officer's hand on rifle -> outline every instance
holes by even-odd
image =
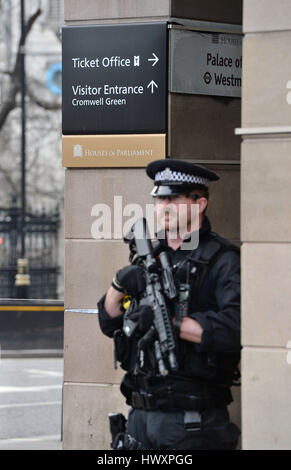
[[[136,335],[141,336],[143,336],[149,329],[153,323],[154,319],[154,313],[152,309],[149,305],[141,305],[137,307],[128,315],[128,320],[129,320],[136,324],[135,328],[134,330]]]
[[[116,289],[131,296],[136,298],[140,296],[144,291],[146,287],[146,284],[144,276],[143,271],[139,266],[133,265],[129,265],[117,271],[116,275],[112,282],[112,286]]]

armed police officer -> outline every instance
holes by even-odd
[[[206,168],[179,160],[168,159],[154,161],[147,166],[146,173],[156,184],[151,194],[155,199],[157,216],[166,234],[166,240],[158,240],[151,254],[157,263],[165,251],[170,261],[171,271],[177,291],[167,303],[170,307],[170,316],[175,338],[174,361],[170,367],[156,368],[152,357],[163,360],[157,339],[145,347],[141,357],[141,343],[146,344],[145,338],[153,333],[159,322],[151,302],[142,302],[147,288],[148,279],[137,256],[130,265],[118,270],[108,291],[98,303],[100,325],[104,334],[114,338],[116,358],[126,372],[121,384],[121,390],[131,408],[125,428],[113,444],[114,448],[163,449],[235,449],[240,431],[229,419],[227,407],[232,401],[230,389],[234,379],[240,357],[240,258],[238,248],[229,241],[212,232],[209,220],[205,213],[209,201],[208,182],[218,180],[218,176]],[[193,249],[187,248],[187,234],[192,233],[199,235],[199,245]],[[176,231],[176,236],[171,236],[181,223],[178,214],[186,207],[186,231]],[[194,204],[198,215],[198,227],[193,230],[191,215]],[[126,318],[127,324],[134,325],[132,335],[125,334],[124,322]],[[124,299],[131,298],[131,307],[127,312]]]

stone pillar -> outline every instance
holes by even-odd
[[[152,183],[145,175],[144,168],[66,169],[65,188],[65,313],[64,368],[63,441],[64,449],[108,449],[110,440],[107,416],[108,412],[126,412],[124,400],[119,391],[119,384],[123,374],[121,370],[115,371],[113,367],[113,348],[111,340],[103,336],[99,328],[97,314],[87,312],[96,309],[96,302],[107,289],[116,270],[128,263],[128,247],[119,241],[111,240],[96,241],[92,239],[91,232],[92,221],[91,210],[96,203],[105,203],[112,207],[114,195],[120,195],[123,199],[123,207],[128,203],[136,202],[143,205],[152,201],[149,195]],[[234,129],[240,126],[240,99],[174,94],[169,94],[168,127],[168,156],[202,163],[220,174],[221,180],[213,186],[209,214],[214,230],[235,242],[240,242],[240,138],[234,135]],[[174,21],[176,17],[206,21],[241,24],[241,1],[220,0],[218,9],[216,0],[198,0],[194,2],[186,0],[106,0],[65,0],[65,24],[76,25],[122,22]],[[234,421],[240,426],[240,389],[234,389],[235,400],[231,407],[231,414]],[[73,310],[87,310],[81,313]]]
[[[291,2],[284,0],[244,0],[243,86],[242,99],[242,162],[241,191],[242,203],[241,237],[243,242],[242,255],[242,339],[243,345],[242,368],[242,449],[261,449],[266,450],[291,449],[290,432],[291,410],[291,362],[288,350],[291,346],[291,302],[290,291],[291,269],[291,187],[290,183],[291,167],[291,128],[290,124],[291,108],[291,72],[290,68],[291,54]]]

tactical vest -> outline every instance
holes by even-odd
[[[208,236],[202,242],[199,246],[199,252],[195,249],[183,260],[187,262],[189,261],[192,269],[193,265],[197,270],[197,275],[194,276],[191,285],[191,297],[199,298],[199,292],[205,281],[209,272],[221,255],[229,251],[233,251],[239,254],[240,250],[239,248],[226,239],[211,231]],[[126,337],[122,330],[117,330],[114,335],[115,347],[115,362],[118,361],[123,369],[132,373],[135,367],[136,339]],[[226,363],[226,370],[228,367],[231,373],[232,368],[233,375],[237,375],[236,368],[238,360],[237,357],[229,357],[229,364]],[[215,373],[215,354],[210,354],[206,361],[213,363],[213,373]]]
[[[228,240],[220,236],[214,232],[210,232],[207,238],[200,244],[198,248],[192,251],[184,261],[183,264],[188,261],[193,265],[198,268],[198,270],[195,282],[195,288],[194,286],[195,293],[199,291],[209,272],[212,267],[222,254],[227,253],[225,252],[233,251],[239,254],[241,249],[235,245]]]
[[[233,251],[239,255],[240,253],[240,248],[228,240],[213,232],[210,232],[195,251],[194,249],[187,258],[190,263],[190,273],[194,266],[197,270],[191,281],[191,299],[195,300],[196,311],[200,311],[200,294],[210,272],[212,268],[224,253]],[[240,372],[238,366],[240,358],[240,353],[226,354],[208,353],[207,358],[207,366],[212,364],[214,374],[219,361],[225,371],[226,375],[230,377],[228,385],[240,385]],[[192,308],[193,314],[188,315],[195,317],[194,309]],[[185,360],[189,359],[186,353]],[[191,300],[190,302],[190,311],[191,309]]]

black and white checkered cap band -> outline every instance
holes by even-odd
[[[156,173],[155,178],[155,182],[171,181],[174,182],[192,183],[196,184],[207,185],[207,180],[204,178],[200,176],[191,175],[189,174],[177,171],[172,171],[169,167],[164,170]]]

